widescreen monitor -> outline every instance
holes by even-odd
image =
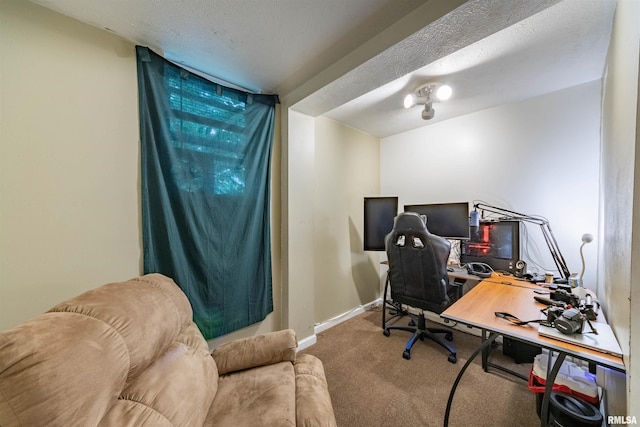
[[[397,215],[398,207],[398,197],[364,197],[364,251],[385,251],[385,236],[393,229],[394,219]]]
[[[472,227],[471,239],[461,243],[461,263],[480,262],[488,264],[496,271],[505,271],[513,273],[515,269],[515,264],[520,259],[520,222],[513,220],[507,220],[503,221],[481,221],[478,227]]]
[[[430,233],[449,239],[464,240],[469,239],[470,235],[469,222],[469,202],[458,202],[456,203],[424,204],[414,205],[404,205],[404,212],[414,212],[427,216],[426,226]]]

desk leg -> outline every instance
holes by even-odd
[[[545,389],[541,407],[541,412],[540,416],[541,420],[541,426],[544,427],[548,425],[547,420],[549,412],[549,401],[553,386],[558,372],[566,356],[566,353],[560,351],[553,366],[550,370],[553,355],[553,351],[549,350],[549,357],[547,367],[547,372]]]
[[[489,367],[497,369],[522,379],[525,381],[528,381],[529,377],[500,365],[489,362],[490,355],[493,350],[493,345],[485,347],[482,353],[482,367],[485,372],[489,372]],[[482,342],[484,343],[487,338],[487,330],[482,329]]]
[[[449,416],[454,395],[462,376],[468,367],[477,355],[482,352],[490,346],[497,338],[500,334],[494,333],[489,335],[488,339],[484,339],[486,330],[483,330],[483,341],[480,347],[472,354],[458,374],[450,392],[447,404],[444,421],[444,427],[448,427]]]
[[[486,329],[482,329],[481,333],[483,346],[482,355],[482,367],[484,371],[484,372],[488,372],[488,362],[489,356],[491,351],[490,346],[484,346],[484,344],[487,340],[487,331]]]

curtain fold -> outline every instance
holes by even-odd
[[[193,308],[195,321],[207,340],[263,320],[273,310],[270,241],[270,163],[277,96],[250,94],[222,86],[195,75],[162,58],[145,47],[137,46],[141,155],[142,229],[144,273],[158,272],[172,277],[186,294]]]

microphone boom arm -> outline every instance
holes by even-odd
[[[551,255],[558,270],[564,279],[568,280],[571,275],[565,260],[560,250],[552,231],[548,220],[544,218],[536,216],[531,216],[506,209],[482,203],[474,203],[474,209],[478,209],[500,215],[505,219],[510,219],[535,224],[540,226],[542,233]]]

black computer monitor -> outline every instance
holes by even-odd
[[[364,251],[385,251],[385,236],[393,229],[394,219],[396,217],[398,209],[398,197],[364,197]]]
[[[415,212],[422,215],[426,215],[427,219],[426,225],[429,232],[448,239],[466,240],[470,238],[469,219],[469,202],[459,202],[455,203],[426,204],[412,205],[404,205],[404,212]]]
[[[472,227],[472,232],[469,240],[461,243],[461,254],[460,261],[464,264],[472,262],[481,262],[490,265],[495,271],[506,271],[511,273],[515,273],[515,264],[520,259],[520,221],[506,220],[504,221],[481,221],[478,227]]]

